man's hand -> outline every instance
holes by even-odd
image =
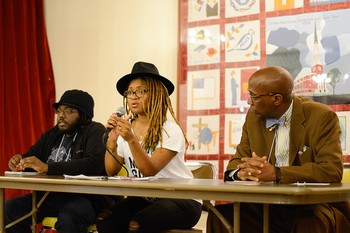
[[[30,168],[35,170],[40,173],[46,173],[48,170],[48,166],[47,164],[42,162],[41,160],[34,156],[30,156],[23,159],[21,159],[20,164],[21,169],[23,170],[26,168]]]
[[[267,161],[267,156],[260,157],[254,152],[253,152],[251,157],[246,157],[242,158],[242,163],[237,166],[240,170],[237,174],[238,177],[242,180],[262,181],[266,182],[267,181],[274,181],[276,178],[274,168],[274,166]]]
[[[20,162],[22,158],[22,156],[18,154],[17,154],[13,156],[12,156],[8,163],[8,165],[11,171],[16,172],[22,171],[22,168],[20,166]]]

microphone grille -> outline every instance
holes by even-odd
[[[119,107],[116,111],[116,113],[119,117],[124,115],[126,112],[125,108],[123,107]]]

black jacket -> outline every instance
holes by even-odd
[[[48,170],[47,175],[61,175],[65,174],[70,175],[77,175],[81,174],[88,175],[106,175],[104,164],[105,147],[102,142],[102,137],[105,131],[104,126],[100,123],[93,122],[79,129],[77,136],[71,148],[71,160],[68,161],[56,162],[48,164]],[[43,133],[39,139],[34,145],[30,147],[29,151],[22,155],[23,157],[34,156],[38,157],[42,162],[46,163],[52,149],[58,141],[62,139],[63,133],[58,130],[60,129],[56,126]]]

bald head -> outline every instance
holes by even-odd
[[[284,95],[286,100],[291,100],[292,93],[294,84],[292,77],[288,71],[281,67],[275,66],[271,66],[269,67],[263,68],[255,72],[251,77],[249,81],[250,84],[254,84],[255,87],[262,91],[262,93],[278,93]]]
[[[291,76],[289,72],[281,67],[272,66],[270,67],[263,68],[257,71],[250,77],[248,85],[248,91],[251,97],[248,99],[248,103],[250,106],[250,110],[258,116],[258,117],[279,119],[286,111],[290,106],[292,102],[293,81]]]

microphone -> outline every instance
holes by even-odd
[[[119,107],[116,111],[116,115],[119,117],[123,116],[126,112],[125,108],[123,107]],[[109,133],[113,128],[113,127],[111,128],[107,128],[105,133],[103,135],[102,140],[105,145],[108,139],[108,135]]]
[[[269,129],[269,131],[272,131],[276,129],[277,127],[278,129],[278,124],[276,124],[272,125]]]
[[[270,160],[272,153],[273,147],[274,149],[276,145],[277,135],[278,124],[274,124],[274,125],[270,127],[269,131],[275,130],[274,135],[274,136],[270,149],[269,155],[267,161],[268,162],[270,162]]]
[[[126,112],[125,108],[123,107],[119,107],[116,111],[117,116],[119,117],[123,116]]]

